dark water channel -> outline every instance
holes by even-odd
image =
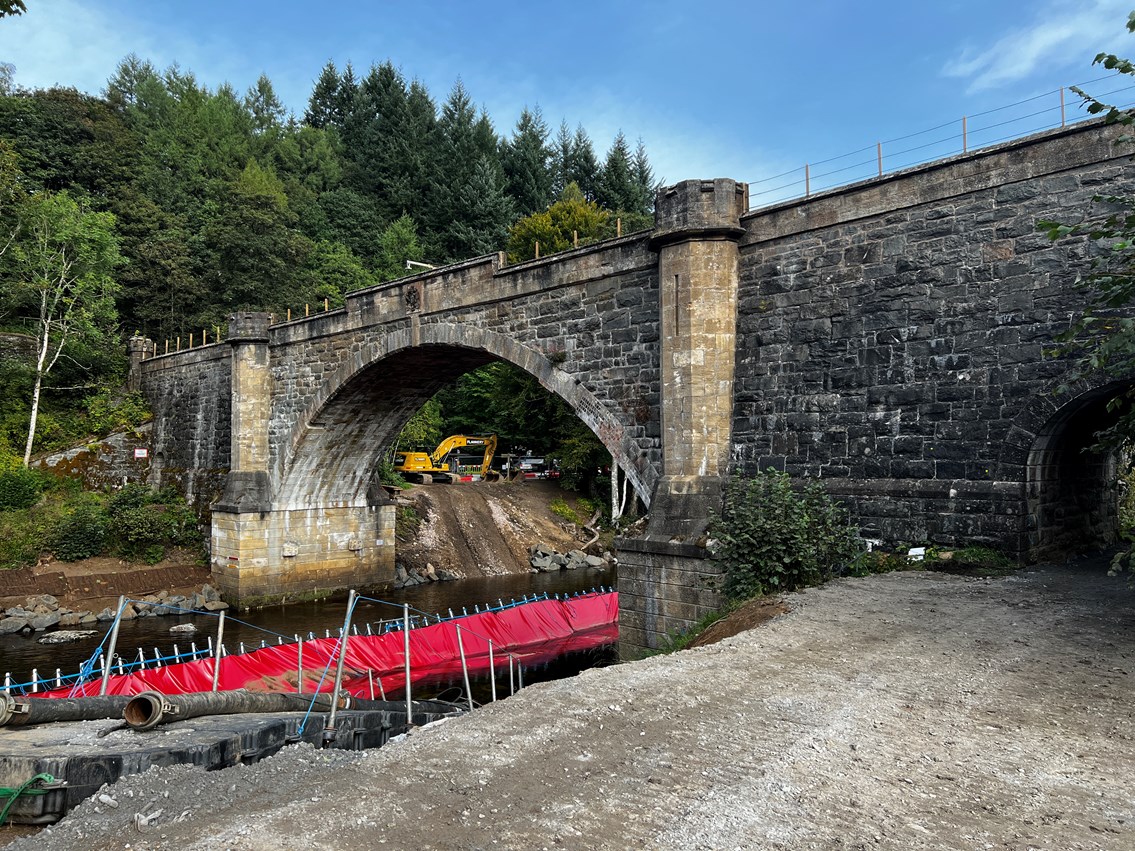
[[[380,621],[402,618],[402,603],[427,614],[468,611],[536,594],[562,595],[615,586],[615,570],[566,571],[469,579],[424,585],[405,589],[367,592],[364,596],[385,602],[359,601],[352,621],[364,634],[368,622],[377,633]],[[262,641],[276,645],[279,636],[290,642],[297,635],[323,637],[328,630],[336,633],[343,624],[347,598],[345,594],[320,601],[271,607],[240,613],[226,613],[224,643],[227,653],[238,653],[242,642],[247,650],[260,647]],[[148,659],[173,654],[175,644],[181,653],[189,652],[192,640],[200,650],[217,631],[217,615],[182,615],[144,618],[121,622],[117,646],[123,660],[136,660],[140,648]],[[111,624],[97,624],[98,633],[87,640],[63,645],[42,645],[36,640],[45,634],[30,636],[0,636],[0,677],[10,672],[13,684],[30,681],[33,668],[42,680],[53,677],[58,668],[64,675],[75,673],[104,640]],[[589,667],[614,661],[614,647],[583,653],[569,654],[525,672],[524,684],[571,675]],[[193,623],[199,632],[192,636],[170,636],[169,628],[180,623]],[[487,700],[488,679],[473,687],[475,700]],[[503,695],[508,691],[507,671],[498,677],[498,692]],[[438,683],[435,690],[442,691],[458,683]]]

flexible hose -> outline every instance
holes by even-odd
[[[0,726],[21,726],[62,721],[95,720],[120,717],[130,698],[122,695],[96,696],[73,698],[29,698],[21,699],[0,693]]]

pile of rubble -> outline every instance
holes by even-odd
[[[564,554],[559,553],[554,549],[544,544],[535,544],[529,547],[529,555],[532,572],[555,572],[561,570],[589,569],[602,570],[607,568],[615,562],[611,553],[606,552],[601,556],[589,555],[580,549],[574,549]]]
[[[436,569],[433,564],[427,563],[425,569],[414,567],[408,570],[402,565],[396,565],[395,576],[393,587],[399,589],[432,582],[447,581],[453,581],[461,578],[458,574],[442,569]]]
[[[86,626],[114,620],[116,610],[108,607],[97,613],[88,610],[76,611],[60,605],[57,598],[48,594],[30,596],[24,605],[0,610],[0,634],[35,633],[62,627]],[[217,591],[206,583],[200,591],[189,595],[171,595],[167,590],[126,603],[121,616],[123,620],[155,616],[183,614],[185,610],[219,611],[228,608],[228,604],[222,601]]]

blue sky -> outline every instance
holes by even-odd
[[[811,162],[812,188],[853,179],[875,168],[875,142],[883,142],[887,170],[960,147],[961,116],[967,115],[971,146],[1059,121],[1057,94],[1041,97],[1008,110],[982,113],[1105,75],[1090,62],[1101,49],[1135,58],[1135,40],[1123,27],[1135,0],[824,0],[693,3],[659,0],[554,2],[308,2],[248,0],[172,2],[157,0],[27,0],[28,14],[0,21],[0,60],[15,65],[15,83],[29,88],[63,84],[98,94],[122,57],[132,52],[162,68],[176,62],[210,87],[227,80],[242,92],[265,72],[288,107],[301,115],[314,80],[328,59],[361,71],[390,58],[408,78],[419,78],[441,102],[458,78],[493,118],[499,133],[510,132],[523,106],[540,106],[550,126],[584,124],[602,157],[617,130],[645,142],[659,178],[668,181],[723,176],[754,182],[754,192],[802,180],[802,163]],[[1104,94],[1124,84],[1107,79],[1089,87]],[[1114,94],[1112,100],[1135,101],[1134,89]],[[858,154],[825,165],[822,161],[858,149]],[[909,140],[890,141],[938,127]],[[1069,117],[1077,101],[1068,94]]]

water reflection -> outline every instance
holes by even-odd
[[[424,585],[398,590],[369,589],[365,595],[383,600],[392,606],[364,600],[357,605],[353,622],[361,625],[400,617],[403,602],[426,613],[459,614],[464,606],[471,613],[474,607],[534,594],[563,594],[616,585],[614,568],[479,578]],[[290,604],[225,616],[224,643],[229,653],[238,652],[242,642],[248,650],[260,646],[262,641],[275,645],[281,636],[288,642],[296,635],[322,637],[327,630],[336,631],[342,626],[346,602],[345,594],[322,601]],[[189,652],[191,640],[201,649],[217,629],[217,617],[203,614],[144,618],[121,623],[118,640],[119,655],[127,660],[136,659],[140,648],[150,660],[158,653],[166,657],[174,652],[175,645],[181,653]],[[99,624],[99,633],[89,640],[63,645],[39,645],[36,640],[42,633],[32,636],[0,636],[0,676],[10,671],[13,683],[30,681],[32,669],[37,669],[40,678],[50,678],[58,668],[64,675],[76,672],[98,647],[109,628],[109,624]],[[180,623],[193,623],[199,631],[193,636],[170,637],[169,628]]]

